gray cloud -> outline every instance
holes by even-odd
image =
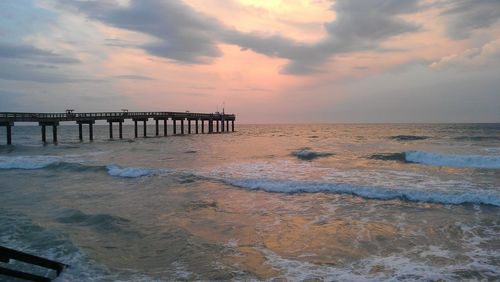
[[[46,63],[51,64],[74,64],[81,62],[77,59],[61,55],[48,51],[37,48],[29,45],[21,44],[11,44],[3,42],[0,42],[0,58],[9,59],[25,59],[31,61],[37,61]]]
[[[0,80],[20,81],[27,82],[50,83],[67,83],[90,82],[102,82],[102,80],[70,76],[55,69],[50,69],[45,66],[41,68],[28,64],[23,64],[17,61],[13,60],[0,60],[0,65],[2,66],[0,69]]]
[[[244,33],[224,25],[217,20],[195,11],[190,6],[178,1],[163,1],[155,0],[133,1],[127,6],[120,5],[114,1],[108,1],[60,2],[63,6],[83,13],[88,17],[116,27],[144,33],[155,37],[157,41],[141,46],[150,54],[175,60],[180,63],[206,63],[222,55],[216,44],[222,42],[238,45],[244,50],[249,50],[272,57],[286,58],[290,61],[281,71],[290,74],[305,74],[316,70],[317,66],[338,54],[364,50],[383,50],[378,46],[383,40],[399,34],[419,31],[419,26],[399,19],[399,15],[416,12],[420,9],[419,0],[373,0],[369,1],[359,0],[338,0],[331,6],[337,15],[337,20],[323,24],[328,36],[321,41],[311,44],[301,43],[278,34],[268,35],[257,33]]]
[[[61,1],[62,6],[71,8],[84,13],[88,17],[119,28],[140,32],[156,37],[157,41],[141,46],[150,54],[171,59],[185,63],[207,63],[212,58],[220,56],[221,52],[217,47],[218,32],[223,28],[216,20],[195,11],[185,4],[179,1],[158,1],[154,0],[136,1],[131,1],[130,6],[121,6],[114,1],[107,1],[83,1],[73,2]]]
[[[449,1],[445,4],[446,9],[442,14],[447,19],[448,25],[448,33],[451,38],[456,39],[463,39],[468,37],[473,30],[489,27],[496,23],[500,20],[500,1],[496,0],[455,0]]]
[[[117,79],[130,80],[153,80],[155,79],[147,76],[139,75],[129,74],[127,75],[121,75],[115,76],[113,77]]]

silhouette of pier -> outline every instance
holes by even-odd
[[[37,122],[41,128],[42,142],[47,143],[46,127],[52,127],[52,139],[53,143],[57,143],[57,130],[60,122],[74,121],[78,125],[80,141],[83,141],[83,124],[88,126],[90,142],[94,139],[93,126],[97,120],[106,120],[109,125],[109,138],[114,139],[113,123],[118,123],[118,137],[123,139],[123,123],[127,120],[132,120],[134,123],[134,136],[139,138],[138,123],[143,122],[143,136],[147,137],[147,121],[151,119],[155,120],[155,136],[160,136],[160,121],[163,121],[163,136],[167,136],[167,121],[171,119],[173,126],[173,135],[178,135],[177,126],[179,121],[180,125],[180,135],[185,134],[185,122],[187,122],[187,134],[193,134],[192,122],[194,122],[194,133],[215,133],[234,132],[235,114],[215,113],[168,112],[130,112],[126,111],[118,112],[107,112],[77,113],[72,110],[68,110],[64,113],[33,113],[11,112],[0,112],[0,126],[6,127],[6,140],[8,145],[12,144],[12,128],[15,123],[24,122]]]

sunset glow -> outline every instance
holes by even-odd
[[[59,111],[66,108],[74,108],[81,111],[132,108],[138,110],[172,110],[213,111],[225,103],[227,110],[238,114],[244,122],[380,122],[499,121],[500,115],[499,80],[499,73],[500,4],[490,1],[444,1],[438,0],[386,1],[270,0],[266,1],[248,0],[167,1],[159,0],[137,1],[1,1],[0,58],[3,66],[0,75],[0,110],[37,111]],[[483,85],[479,91],[458,90],[475,83]]]

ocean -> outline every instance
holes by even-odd
[[[13,248],[60,261],[70,265],[56,281],[160,281],[183,280],[253,280],[398,281],[473,280],[496,281],[500,275],[500,124],[351,124],[237,125],[235,133],[138,138],[133,138],[133,126],[125,125],[123,140],[108,140],[108,125],[95,126],[95,142],[89,142],[85,131],[83,144],[78,141],[77,125],[59,126],[59,145],[42,145],[39,126],[16,126],[13,130],[13,146],[0,145],[0,245]],[[5,144],[5,131],[0,131],[0,143]],[[42,271],[18,264],[18,269]],[[155,128],[150,125],[149,132],[152,136]]]

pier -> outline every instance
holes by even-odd
[[[123,123],[127,120],[133,121],[134,125],[134,137],[139,138],[139,122],[142,123],[142,133],[143,137],[147,137],[147,122],[151,119],[155,121],[155,136],[160,136],[160,120],[163,124],[163,136],[167,136],[167,121],[171,119],[173,127],[172,135],[178,135],[177,129],[178,121],[180,124],[180,134],[185,135],[185,122],[187,122],[187,134],[193,134],[192,125],[194,125],[194,134],[214,133],[234,132],[235,114],[217,113],[165,112],[130,112],[126,111],[118,112],[108,112],[78,113],[68,110],[64,113],[33,113],[11,112],[0,112],[0,127],[6,127],[6,145],[12,145],[12,128],[15,123],[24,122],[36,122],[41,128],[41,139],[45,144],[47,141],[46,131],[47,126],[52,128],[52,141],[55,145],[58,141],[57,129],[61,122],[76,122],[78,128],[79,140],[83,142],[83,129],[84,125],[88,126],[89,136],[90,141],[94,140],[93,126],[97,120],[105,120],[109,125],[109,138],[114,139],[113,123],[118,124],[118,138],[123,138]],[[207,129],[205,132],[205,123]]]

